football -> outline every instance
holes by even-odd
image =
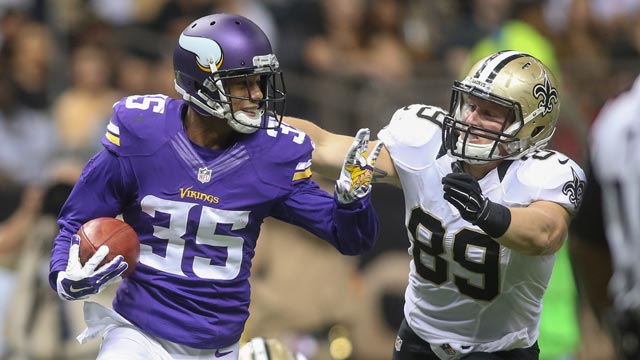
[[[124,222],[115,218],[105,217],[101,217],[89,221],[82,225],[76,234],[80,237],[79,250],[80,263],[84,265],[89,258],[94,254],[101,245],[107,245],[109,248],[109,253],[101,263],[100,266],[112,260],[116,255],[124,255],[124,261],[128,263],[128,268],[122,275],[124,278],[133,272],[138,262],[140,253],[140,246],[138,237],[135,231],[131,226]]]

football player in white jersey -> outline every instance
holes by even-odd
[[[409,249],[411,256],[409,282],[405,295],[404,320],[398,332],[393,353],[393,360],[482,359],[538,359],[539,351],[537,340],[543,296],[548,284],[557,251],[566,238],[570,221],[579,206],[585,183],[584,171],[572,160],[559,152],[544,149],[554,133],[559,112],[560,98],[555,77],[543,63],[528,54],[514,51],[502,51],[487,57],[474,65],[464,80],[454,82],[449,112],[429,105],[410,105],[396,111],[388,125],[378,133],[378,141],[369,144],[371,150],[383,143],[376,165],[377,180],[395,184],[403,189],[406,211],[405,222],[411,242]],[[352,138],[328,132],[307,121],[296,119],[285,120],[309,134],[314,142],[313,167],[316,172],[336,178]]]
[[[576,273],[595,312],[613,333],[618,353],[618,359],[640,359],[640,265],[637,260],[640,253],[640,178],[640,75],[636,80],[631,90],[608,102],[597,117],[592,129],[590,147],[590,164],[587,177],[589,181],[582,206],[572,226],[574,258]],[[597,263],[597,271],[592,269]]]

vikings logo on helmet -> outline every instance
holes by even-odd
[[[185,101],[191,103],[191,108],[201,115],[208,117],[212,116],[223,119],[236,131],[247,134],[253,133],[258,129],[274,129],[280,126],[286,102],[286,92],[283,75],[266,34],[253,22],[242,16],[230,14],[213,14],[198,19],[185,28],[179,38],[174,51],[173,61],[175,77],[175,88]],[[260,91],[259,98],[243,95],[233,95],[225,88],[231,81],[249,83],[254,79],[259,79]],[[259,104],[259,111],[252,116],[240,109],[234,109],[234,99],[238,102],[247,101]],[[275,117],[276,122],[269,121],[270,117]]]
[[[215,63],[216,69],[220,68],[223,62],[224,57],[220,45],[214,40],[202,37],[194,37],[181,33],[179,40],[179,46],[186,50],[195,54],[198,68],[207,72],[212,72],[211,65]]]

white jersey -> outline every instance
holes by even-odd
[[[442,178],[452,172],[451,165],[454,160],[442,151],[441,126],[445,111],[439,108],[423,105],[412,105],[398,110],[392,118],[390,124],[379,132],[378,137],[390,152],[403,189],[406,209],[406,224],[411,242],[409,251],[413,258],[410,265],[409,283],[405,296],[405,317],[412,330],[430,344],[455,344],[461,349],[490,352],[532,346],[537,339],[543,295],[547,287],[556,256],[525,256],[502,246],[477,227],[463,219],[457,209],[443,198]],[[505,162],[478,181],[484,194],[492,201],[508,207],[523,207],[540,200],[555,202],[566,208],[571,214],[575,214],[585,186],[583,169],[566,156],[555,151],[541,150],[523,159]]]
[[[640,307],[640,287],[640,265],[637,260],[640,249],[640,190],[640,77],[638,77],[632,89],[606,104],[594,124],[592,131],[591,158],[594,173],[602,188],[605,231],[610,246],[615,272],[611,286],[618,310],[626,310]]]

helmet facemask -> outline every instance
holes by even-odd
[[[491,55],[478,62],[473,66],[464,80],[454,82],[449,113],[445,118],[443,126],[443,145],[448,154],[458,159],[471,163],[483,163],[503,159],[519,159],[546,146],[555,131],[559,110],[559,97],[555,78],[545,65],[530,55],[521,52],[506,50]],[[506,120],[500,130],[492,131],[463,122],[464,107],[470,97],[477,98],[508,110],[506,114]],[[490,140],[489,144],[477,144],[477,137]]]
[[[523,126],[522,113],[518,103],[482,91],[472,86],[468,86],[462,82],[456,81],[454,84],[449,114],[445,118],[443,126],[443,142],[449,154],[458,159],[475,164],[481,164],[493,161],[512,157],[514,153],[520,150],[521,141],[514,136]],[[504,122],[499,130],[488,129],[465,122],[463,118],[464,107],[467,106],[469,95],[497,105],[507,110]],[[486,139],[491,142],[480,144],[471,140],[476,138]]]
[[[252,133],[259,129],[275,129],[280,126],[284,112],[286,100],[286,91],[284,83],[284,77],[274,54],[253,57],[253,67],[224,70],[217,70],[214,63],[210,66],[212,75],[206,78],[203,84],[196,83],[197,97],[191,95],[187,100],[194,104],[201,115],[210,115],[227,120],[228,124],[236,131],[246,134]],[[253,116],[239,109],[234,109],[233,100],[258,102],[258,110]],[[229,83],[243,81],[247,90],[247,96],[232,95],[229,91]],[[259,76],[259,86],[262,93],[262,99],[253,99],[249,90],[254,76]],[[176,90],[185,97],[185,93],[176,82]],[[276,121],[270,121],[269,117],[273,117]]]
[[[284,112],[286,93],[283,76],[269,40],[264,32],[253,21],[238,15],[221,13],[208,15],[194,21],[182,31],[174,50],[173,59],[176,90],[195,112],[203,116],[225,119],[234,130],[243,133],[251,133],[259,129],[274,129],[280,126]],[[242,84],[248,85],[246,93],[236,87]],[[257,84],[263,95],[258,99]],[[229,85],[233,85],[233,95],[229,90]],[[254,106],[245,106],[249,101],[253,102]],[[253,111],[256,103],[259,111]],[[245,109],[233,109],[242,105]]]

